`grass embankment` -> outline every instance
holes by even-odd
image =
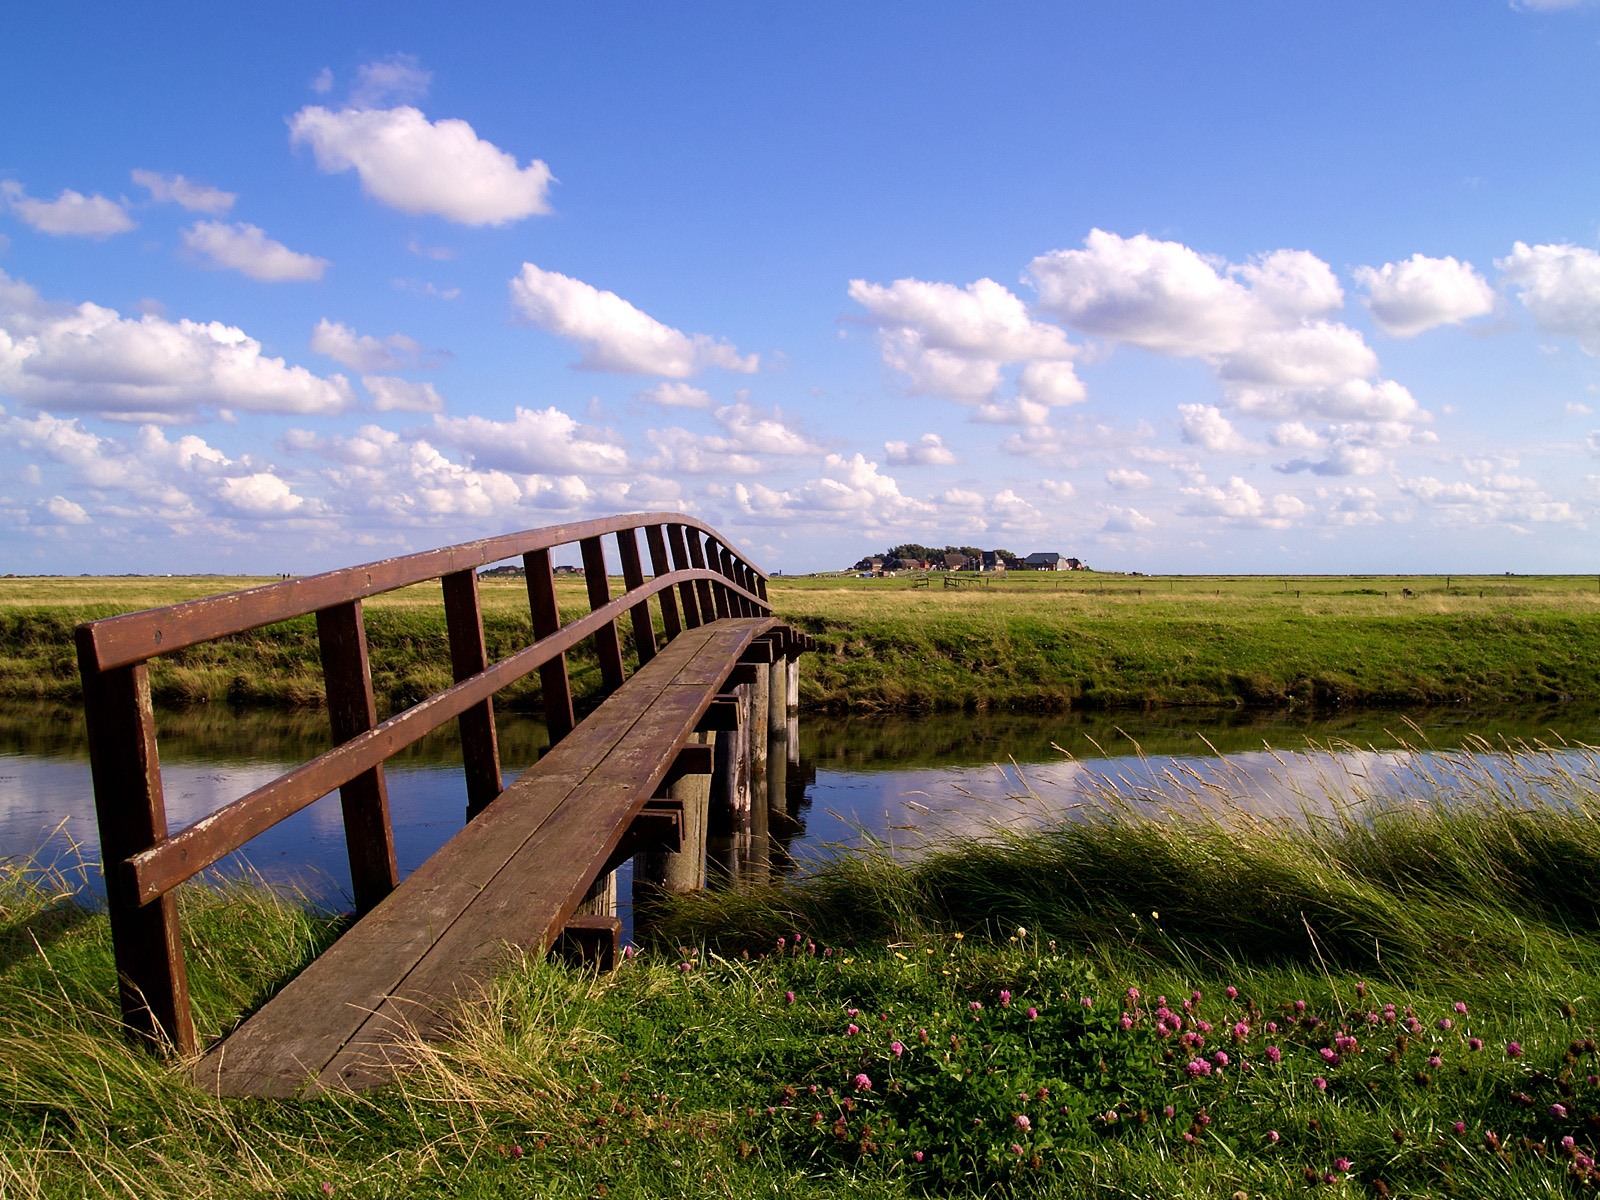
[[[654,945],[605,979],[524,962],[462,1015],[457,1040],[426,1052],[416,1072],[369,1096],[268,1103],[211,1101],[114,1036],[106,923],[61,900],[49,880],[15,869],[0,881],[0,1187],[8,1195],[695,1196],[973,1195],[1278,1196],[1302,1193],[1495,1197],[1577,1194],[1594,1189],[1600,1089],[1593,1028],[1600,999],[1600,766],[1558,777],[1531,755],[1495,785],[1462,773],[1458,808],[1408,806],[1372,821],[1146,820],[1113,795],[1104,819],[1025,834],[998,831],[975,850],[932,847],[910,863],[866,855],[841,860],[788,889],[695,897],[673,906]],[[328,932],[260,891],[220,894],[196,888],[185,899],[199,1023],[213,1034]],[[1532,787],[1554,788],[1556,807],[1526,808],[1519,800]]]
[[[776,611],[816,636],[823,650],[807,659],[801,694],[807,707],[842,710],[1111,709],[1170,705],[1335,706],[1522,703],[1600,700],[1600,587],[1582,577],[1184,578],[1030,574],[983,586],[911,588],[909,580],[773,579],[770,591]],[[81,621],[261,581],[205,579],[0,580],[0,696],[71,701],[79,688],[70,630]],[[291,707],[320,704],[323,691],[309,617],[154,660],[151,679],[159,702],[170,705],[210,702]],[[365,605],[379,705],[392,712],[450,683],[439,589],[430,585],[376,598]],[[520,581],[486,580],[482,588],[487,636],[493,657],[525,644],[531,626]],[[571,658],[575,690],[583,696],[599,685],[591,647],[584,645]],[[557,588],[564,613],[588,611],[583,581],[562,579]],[[529,681],[504,697],[513,706],[533,707],[537,684]]]
[[[910,589],[903,580],[787,581],[772,591],[778,609],[823,642],[824,652],[808,660],[805,696],[812,705],[856,709],[1022,708],[1109,709],[1165,705],[1348,706],[1529,702],[1600,697],[1600,597],[1594,579],[1466,579],[1352,578],[1034,577],[979,587]]]

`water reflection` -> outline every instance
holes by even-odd
[[[1073,815],[1112,785],[1138,803],[1230,806],[1266,816],[1343,804],[1390,805],[1436,795],[1446,774],[1457,788],[1497,778],[1527,792],[1527,802],[1560,801],[1578,781],[1599,790],[1593,754],[1560,743],[1600,743],[1600,710],[1570,707],[1490,714],[1446,710],[1320,715],[1193,712],[1052,716],[943,714],[920,718],[806,716],[799,725],[799,762],[791,765],[768,823],[771,871],[783,873],[832,846],[852,844],[865,835],[909,849],[932,829],[959,835],[981,832],[995,821],[1038,823]],[[324,714],[237,713],[216,707],[160,715],[158,724],[169,824],[178,829],[325,749],[329,743]],[[94,810],[81,717],[71,709],[0,707],[0,856],[56,853],[75,839],[91,859],[97,856]],[[407,874],[462,827],[466,785],[452,725],[390,760],[388,774],[397,859]],[[265,878],[336,906],[347,904],[349,876],[337,797],[327,797],[248,844],[243,857]],[[549,744],[542,722],[501,712],[498,733],[507,782]],[[1508,749],[1523,742],[1553,745],[1508,773]]]

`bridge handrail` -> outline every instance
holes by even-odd
[[[76,629],[96,807],[124,1021],[132,1031],[188,1054],[196,1050],[177,909],[171,889],[337,787],[340,792],[356,908],[366,913],[398,884],[383,761],[454,717],[460,724],[470,815],[488,804],[503,789],[491,697],[537,669],[552,743],[575,726],[565,654],[585,639],[594,639],[605,694],[622,686],[626,674],[617,622],[629,616],[640,666],[656,655],[657,643],[650,601],[657,602],[666,638],[718,618],[769,615],[767,577],[704,522],[679,513],[639,513],[525,531],[87,623]],[[335,747],[178,832],[168,833],[148,672],[149,659],[212,640],[314,612]],[[361,603],[365,598],[435,579],[441,580],[454,685],[378,724]],[[522,554],[534,630],[531,644],[496,663],[487,661],[476,568]],[[574,543],[581,548],[590,612],[563,625],[557,603],[550,550]],[[614,534],[625,590],[612,598],[602,537]],[[637,536],[645,531],[652,578],[646,580]]]

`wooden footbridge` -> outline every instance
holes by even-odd
[[[682,514],[635,514],[502,536],[85,624],[77,630],[97,813],[123,1016],[129,1031],[190,1059],[200,1084],[221,1094],[274,1096],[377,1085],[404,1063],[404,1046],[445,1032],[453,1009],[503,967],[512,951],[546,952],[561,940],[601,961],[615,954],[619,924],[613,915],[579,913],[619,864],[644,853],[668,886],[673,851],[703,848],[708,810],[735,808],[760,736],[794,696],[794,661],[812,642],[771,615],[765,576],[710,528]],[[336,942],[269,1002],[202,1057],[193,1028],[175,888],[276,823],[339,790],[358,919]],[[334,748],[176,833],[167,829],[147,663],[153,658],[232,634],[315,613]],[[364,598],[434,580],[441,581],[453,686],[378,722],[362,610]],[[470,818],[464,829],[404,881],[398,880],[383,768],[386,759],[452,719],[460,729]],[[529,645],[496,663],[488,662],[478,592],[478,568],[518,556],[524,564],[532,621]],[[504,788],[492,706],[495,693],[536,670],[552,747]],[[587,639],[596,649],[605,698],[584,720],[576,721],[565,655]],[[562,623],[551,551],[575,544],[581,553],[590,612]],[[613,598],[606,562],[606,538],[613,538],[624,590]],[[692,887],[704,877],[698,859],[674,877]],[[695,783],[711,803],[684,805]],[[642,530],[649,559],[647,578],[637,536]]]

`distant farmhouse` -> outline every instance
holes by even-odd
[[[861,577],[889,577],[905,572],[957,572],[996,573],[1019,570],[1050,571],[1089,570],[1081,560],[1054,552],[1036,552],[1022,558],[1004,549],[985,550],[970,546],[947,546],[941,549],[909,543],[893,548],[885,554],[865,556],[850,568]]]

